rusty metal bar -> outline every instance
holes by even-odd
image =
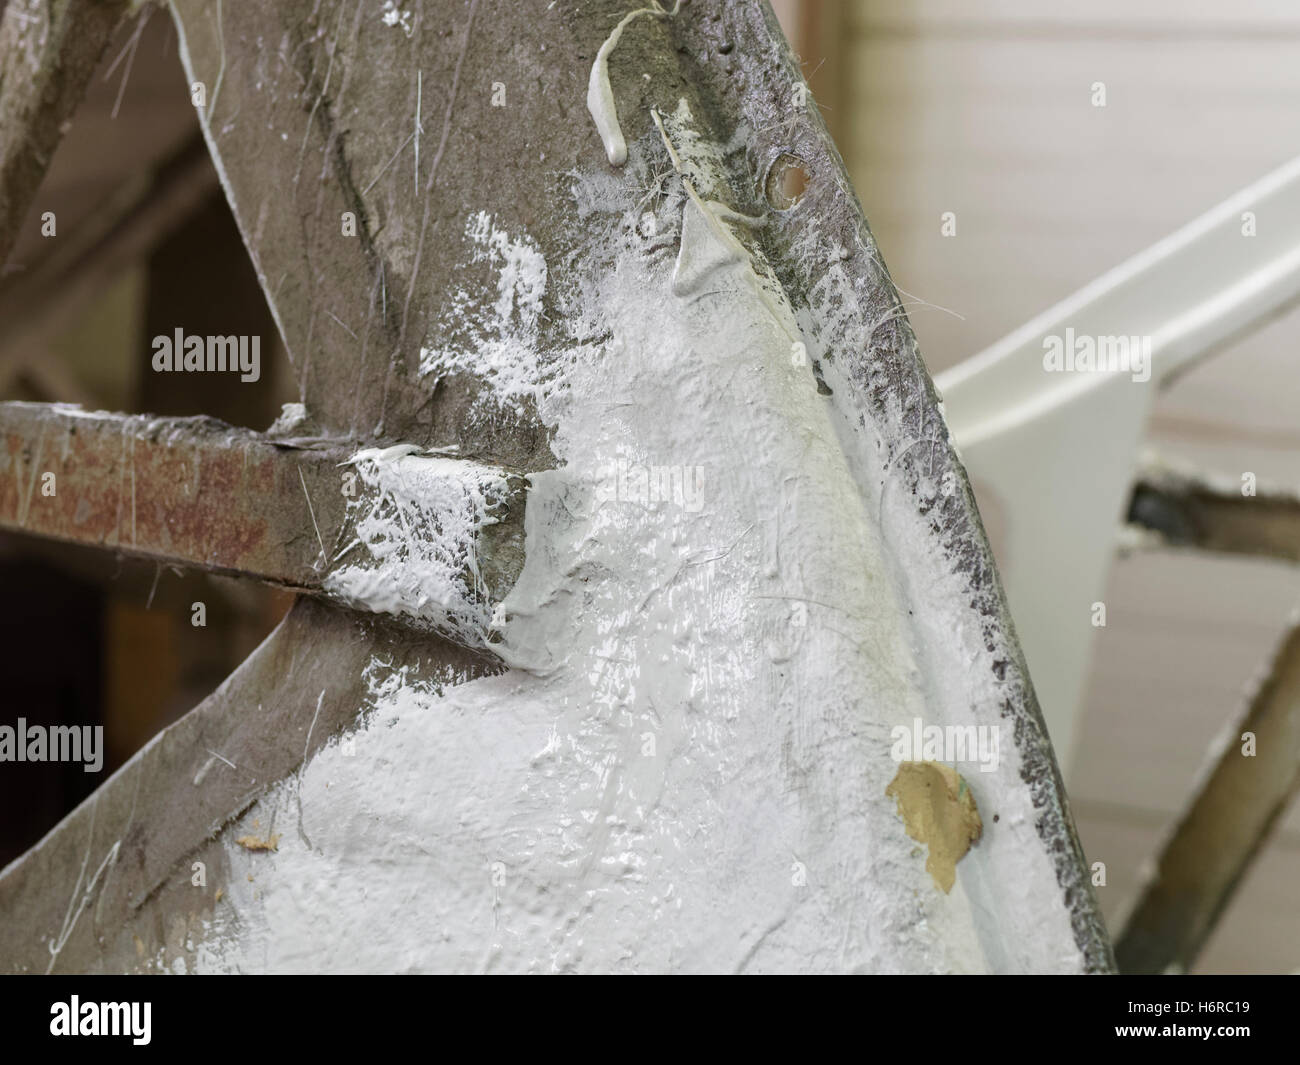
[[[162,418],[85,412],[70,405],[0,404],[0,528],[116,550],[129,555],[253,577],[307,591],[321,589],[321,547],[312,536],[307,494],[315,490],[317,518],[335,529],[340,519],[335,465],[347,456],[338,452],[294,450],[289,457],[259,435],[206,418]],[[307,490],[297,481],[300,470]]]
[[[173,418],[86,412],[72,405],[0,403],[0,529],[115,550],[131,556],[254,578],[442,630],[471,645],[488,642],[484,623],[466,627],[464,617],[446,620],[456,604],[429,602],[424,586],[396,581],[390,572],[379,576],[379,594],[369,598],[357,592],[380,562],[364,550],[368,532],[357,523],[386,505],[383,493],[392,487],[357,477],[351,449],[331,443],[281,440],[205,418]],[[467,461],[442,460],[447,475],[412,490],[497,478],[507,493],[490,528],[479,531],[456,593],[466,602],[482,603],[485,617],[516,579],[523,553],[510,548],[522,538],[523,481]],[[452,490],[445,501],[450,525],[462,501]],[[435,513],[445,502],[435,498],[418,501],[425,513]]]
[[[1205,775],[1163,845],[1115,948],[1121,972],[1154,973],[1189,970],[1256,854],[1300,786],[1300,629],[1298,625],[1284,638],[1266,676],[1235,723],[1220,736],[1211,771]]]

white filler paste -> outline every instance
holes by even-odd
[[[348,510],[356,526],[357,540],[340,554],[360,558],[327,574],[322,586],[333,596],[372,611],[424,621],[472,646],[483,646],[493,611],[480,572],[476,549],[480,530],[496,521],[492,513],[506,497],[509,487],[504,473],[457,459],[419,454],[409,444],[389,448],[360,450],[351,460],[360,483]]]
[[[600,234],[560,272],[575,291],[554,293],[574,340],[537,396],[561,466],[533,477],[526,515],[526,565],[499,624],[509,671],[437,692],[415,674],[372,662],[367,720],[345,747],[333,743],[251,809],[225,838],[301,814],[303,834],[284,828],[278,852],[252,854],[228,841],[230,880],[196,958],[199,971],[1074,971],[1082,963],[1009,736],[996,773],[965,772],[985,821],[1001,820],[959,864],[951,894],[937,890],[885,791],[894,774],[892,726],[999,719],[994,679],[968,668],[982,652],[978,621],[963,604],[961,582],[936,562],[928,521],[875,463],[876,440],[816,389],[806,361],[792,357],[792,338],[807,338],[762,260],[747,251],[742,223],[722,205],[704,155],[678,161],[692,188],[676,177],[655,209],[654,241],[642,235],[640,191],[597,175],[575,188],[587,232]],[[612,469],[674,469],[700,471],[703,504],[693,509],[609,482]],[[387,481],[416,456],[371,460],[375,483],[418,510],[418,480]],[[494,322],[513,267],[500,255],[498,284],[467,299],[466,310]],[[486,345],[483,352],[440,353],[440,369],[495,376],[475,363],[512,347]],[[440,580],[441,562],[416,558],[411,581]],[[690,113],[682,107],[667,129],[680,150]],[[852,298],[829,272],[827,299]]]

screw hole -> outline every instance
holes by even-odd
[[[789,153],[783,153],[774,161],[769,169],[765,185],[766,198],[771,207],[779,211],[789,211],[801,200],[812,180],[812,176],[803,160]]]

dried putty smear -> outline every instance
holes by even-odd
[[[950,767],[933,761],[903,762],[884,793],[897,800],[897,811],[910,838],[930,846],[926,867],[939,889],[949,893],[955,880],[955,865],[982,836],[983,826],[973,795],[964,779]]]

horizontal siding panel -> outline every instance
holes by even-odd
[[[999,33],[1075,34],[1088,31],[1125,36],[1143,34],[1176,37],[1209,32],[1220,38],[1252,38],[1281,33],[1300,34],[1300,12],[1290,0],[1235,0],[1230,4],[1217,0],[1144,0],[1138,5],[1129,0],[997,0],[981,0],[977,6],[968,0],[850,0],[844,5],[852,32],[863,34],[918,32],[969,35]]]

